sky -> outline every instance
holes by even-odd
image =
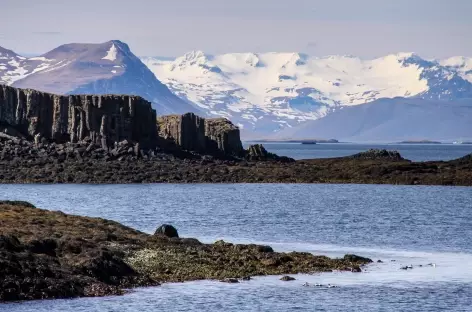
[[[134,53],[140,56],[178,56],[193,50],[201,50],[211,54],[231,52],[302,52],[317,56],[340,54],[370,58],[398,52],[415,52],[426,58],[443,58],[457,55],[472,56],[472,17],[472,0],[239,0],[135,0],[131,1],[115,0],[0,0],[2,15],[0,22],[0,46],[24,55],[40,55],[62,44],[75,42],[96,43],[117,39],[128,43]]]

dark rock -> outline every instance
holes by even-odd
[[[29,250],[34,253],[41,254],[45,254],[54,257],[56,256],[56,250],[58,246],[57,241],[52,239],[45,239],[41,240],[35,240],[31,241],[28,245]]]
[[[159,117],[157,121],[158,124],[159,136],[167,140],[172,140],[177,145],[185,150],[198,151],[206,151],[205,123],[205,119],[190,113],[181,115],[171,115]]]
[[[360,262],[363,263],[371,263],[373,262],[371,259],[362,257],[352,254],[346,254],[343,259],[346,261],[348,261],[354,263]]]
[[[257,248],[259,252],[265,252],[270,253],[274,252],[273,248],[269,246],[262,245],[258,245]]]
[[[226,118],[205,119],[192,113],[188,113],[183,115],[171,115],[159,117],[157,121],[159,132],[159,136],[165,140],[171,141],[184,150],[210,154],[220,154],[228,156],[243,156],[243,150],[239,129]]]
[[[383,263],[383,261],[382,260],[378,260],[377,263]]]
[[[9,251],[20,251],[24,248],[20,242],[16,236],[10,235],[0,235],[0,250],[3,249]]]
[[[115,255],[110,252],[106,251],[101,251],[99,255],[89,258],[84,262],[80,263],[80,268],[84,273],[94,277],[103,282],[109,284],[119,284],[119,280],[124,277],[130,276],[134,276],[138,275],[132,268],[121,259]]]
[[[226,278],[219,281],[221,282],[228,283],[232,284],[239,283],[239,280],[234,278]]]
[[[226,155],[242,156],[244,152],[241,141],[239,128],[235,126],[232,122],[225,118],[216,118],[212,119],[205,119],[205,134],[207,141],[207,150],[213,150],[213,149],[221,151]]]
[[[34,205],[28,202],[24,201],[14,201],[4,200],[0,200],[0,205],[7,205],[16,206],[32,208],[36,208]]]
[[[181,243],[185,245],[194,246],[198,246],[203,244],[197,239],[193,238],[183,238],[182,240],[181,238]]]
[[[262,144],[257,144],[253,145],[250,145],[246,151],[246,158],[247,160],[256,161],[266,161],[271,160],[283,162],[294,162],[294,159],[287,157],[283,156],[279,156],[275,154],[271,153],[266,150]]]
[[[387,160],[400,161],[405,160],[400,154],[398,151],[390,151],[383,149],[384,150],[376,149],[370,149],[369,151],[363,152],[350,156],[348,156],[348,158],[365,160]]]
[[[177,229],[171,225],[165,224],[163,224],[157,228],[154,234],[155,235],[163,235],[172,238],[177,238],[179,237]]]
[[[66,142],[77,142],[85,139],[101,145],[105,148],[125,139],[136,142],[140,142],[144,145],[154,145],[157,141],[156,112],[151,108],[151,103],[138,96],[104,95],[75,95],[63,96],[45,93],[29,89],[19,89],[2,85],[0,89],[0,124],[5,124],[32,140],[34,137],[43,138],[61,143]]]
[[[296,280],[296,279],[290,276],[283,276],[283,277],[279,279],[282,281],[292,281]]]

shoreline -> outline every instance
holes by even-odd
[[[225,160],[188,159],[175,157],[155,160],[134,159],[130,160],[109,160],[84,158],[78,159],[73,158],[65,159],[48,158],[42,159],[17,158],[9,161],[0,160],[0,184],[29,184],[33,183],[54,184],[62,183],[81,184],[131,184],[164,183],[315,183],[342,184],[380,184],[403,185],[443,185],[472,186],[472,158],[470,154],[457,160],[443,161],[413,162],[403,159],[392,159],[387,157],[367,158],[354,156],[349,157],[300,160],[290,162],[268,161]]]
[[[50,211],[37,208],[27,202],[9,201],[0,201],[0,302],[63,298],[92,297],[124,294],[126,290],[138,287],[157,286],[162,283],[204,280],[217,280],[223,282],[233,283],[259,276],[339,271],[362,272],[361,266],[373,262],[369,259],[350,254],[340,258],[330,258],[305,252],[276,252],[269,246],[250,244],[234,244],[223,241],[218,241],[212,244],[204,244],[193,238],[179,238],[177,231],[168,225],[163,225],[152,235],[138,231],[110,220],[72,215],[57,211]]]

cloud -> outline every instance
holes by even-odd
[[[40,35],[53,36],[62,34],[61,32],[57,31],[35,31],[31,33],[35,35]]]

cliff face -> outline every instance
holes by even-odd
[[[151,108],[151,104],[142,98],[137,96],[103,95],[99,96],[89,95],[77,95],[63,96],[45,93],[29,89],[18,89],[6,86],[0,86],[0,126],[7,127],[12,127],[23,135],[30,139],[39,136],[55,142],[75,142],[83,140],[87,137],[92,141],[107,148],[115,142],[126,140],[142,143],[144,145],[152,145],[156,140],[157,135],[156,122],[156,112]]]
[[[212,119],[205,119],[205,135],[207,138],[207,144],[209,148],[213,149],[217,149],[222,151],[226,154],[241,156],[244,152],[242,144],[240,138],[240,133],[239,128],[235,126],[232,122],[224,118],[216,118]]]
[[[188,113],[181,115],[168,115],[159,117],[157,121],[158,125],[159,136],[163,138],[172,140],[183,149],[197,151],[201,152],[206,150],[205,125],[205,119],[195,115],[192,113]]]
[[[41,141],[43,139],[58,143],[89,141],[101,146],[106,151],[113,149],[115,143],[126,140],[131,143],[139,143],[139,148],[153,148],[160,144],[162,140],[171,142],[184,150],[195,151],[204,154],[223,154],[229,156],[243,156],[244,152],[240,139],[239,129],[228,120],[223,118],[209,119],[202,118],[192,113],[163,116],[156,120],[156,111],[151,108],[151,103],[138,96],[116,95],[73,95],[63,96],[45,93],[29,89],[20,89],[0,85],[0,132],[6,132],[11,135],[23,137],[29,140]],[[165,150],[165,144],[160,147]]]
[[[191,113],[181,115],[172,115],[159,117],[157,122],[158,126],[159,136],[165,139],[172,140],[178,145],[187,150],[200,151],[206,151],[212,153],[219,152],[227,155],[240,156],[244,153],[240,137],[239,129],[228,120],[223,118],[209,119],[202,118]]]

